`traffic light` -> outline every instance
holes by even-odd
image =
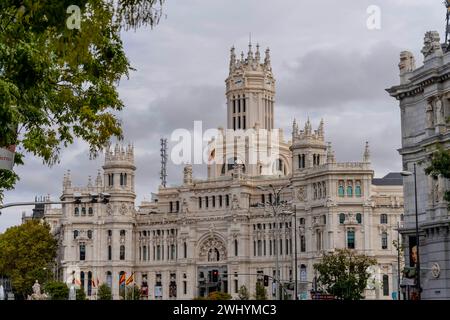
[[[269,276],[265,275],[264,274],[263,283],[265,287],[268,287],[269,285]]]
[[[213,270],[212,273],[212,282],[218,282],[218,278],[219,274],[218,270]]]

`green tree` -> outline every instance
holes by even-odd
[[[44,288],[44,292],[48,294],[50,300],[68,300],[69,294],[69,289],[65,283],[56,281],[50,281],[45,284]]]
[[[117,114],[123,107],[117,91],[118,82],[132,70],[124,51],[121,36],[121,30],[135,29],[141,26],[153,26],[157,24],[161,15],[163,0],[3,0],[0,3],[0,147],[18,146],[14,163],[23,164],[25,151],[43,159],[45,164],[52,165],[59,161],[60,150],[73,142],[76,137],[89,143],[91,155],[95,156],[113,136],[122,138],[121,124]],[[0,202],[4,191],[12,189],[19,177],[13,172],[0,169]],[[67,13],[69,6],[78,6],[80,15],[73,11]],[[79,18],[79,28],[72,22]]]
[[[262,281],[257,281],[256,284],[255,295],[255,299],[258,300],[267,300],[267,291],[265,287],[264,286]]]
[[[84,288],[81,288],[76,290],[76,300],[87,300],[86,295]]]
[[[141,292],[139,287],[135,284],[134,285],[128,286],[126,288],[126,300],[140,300],[140,296]]]
[[[338,249],[336,252],[324,254],[321,262],[314,264],[314,269],[319,272],[319,276],[317,280],[318,285],[329,294],[333,294],[336,298],[346,300],[358,300],[363,298],[363,293],[367,285],[370,274],[368,268],[377,263],[375,259],[363,254],[357,254],[354,250]]]
[[[241,300],[249,300],[250,298],[250,294],[246,286],[244,285],[243,285],[239,288],[238,295],[238,299]]]
[[[32,286],[37,279],[41,284],[46,282],[47,279],[51,279],[52,275],[49,269],[56,256],[57,242],[50,232],[50,228],[48,224],[35,220],[30,220],[18,226],[10,227],[2,234],[0,234],[0,273],[10,278],[15,292],[25,297],[32,292]]]
[[[445,150],[442,146],[438,145],[436,151],[431,155],[430,160],[430,165],[425,169],[425,173],[436,179],[441,175],[443,178],[450,179],[450,149]],[[449,210],[450,208],[450,191],[446,191],[444,198],[449,204]]]
[[[230,294],[218,291],[213,291],[215,292],[210,292],[206,298],[206,300],[231,300],[231,298],[232,298]]]
[[[112,294],[111,289],[108,285],[104,283],[105,284],[101,284],[98,289],[97,298],[99,300],[112,300]]]

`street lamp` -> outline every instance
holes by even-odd
[[[415,206],[415,229],[417,254],[416,265],[416,277],[417,281],[416,285],[418,290],[418,298],[420,301],[421,297],[421,293],[420,270],[420,244],[419,237],[418,214],[418,210],[417,187],[417,176],[416,163],[414,163],[414,168],[413,172],[407,171],[402,171],[401,174],[403,176],[414,176],[414,184]]]
[[[275,242],[275,257],[276,259],[275,264],[276,274],[274,278],[276,286],[276,299],[280,301],[280,292],[279,288],[280,278],[279,259],[278,248],[280,244],[279,233],[279,226],[278,217],[281,212],[286,206],[288,202],[280,201],[280,195],[283,190],[287,188],[291,188],[292,184],[291,183],[282,186],[277,189],[273,184],[269,184],[268,188],[260,186],[257,186],[258,189],[267,192],[271,192],[272,197],[272,201],[267,202],[263,205],[268,204],[272,208],[275,221],[275,231],[276,235]]]

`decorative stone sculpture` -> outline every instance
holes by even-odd
[[[433,105],[430,103],[427,104],[426,113],[426,124],[427,128],[434,128],[434,112]]]
[[[411,52],[407,51],[402,51],[400,54],[400,62],[399,64],[400,74],[413,71],[416,68],[414,55]]]
[[[439,125],[444,125],[445,123],[445,121],[443,111],[443,107],[442,100],[439,98],[438,98],[435,104],[436,116],[436,124]]]
[[[434,56],[442,56],[443,54],[442,48],[440,42],[440,37],[438,32],[436,31],[427,31],[424,37],[424,45],[421,51],[423,53],[425,61],[426,60]]]
[[[192,175],[193,169],[192,170],[192,165],[186,165],[184,168],[184,172],[183,183],[186,185],[188,185],[192,184],[193,179]]]
[[[28,296],[28,300],[45,300],[49,297],[44,293],[43,295],[41,292],[41,287],[38,281],[37,279],[32,287],[33,293],[31,296]]]

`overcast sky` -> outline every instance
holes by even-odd
[[[332,142],[338,161],[359,161],[362,157],[365,140],[370,142],[373,167],[378,178],[389,172],[401,170],[401,159],[397,151],[400,146],[400,121],[398,103],[385,92],[386,88],[398,83],[398,66],[400,50],[409,50],[414,53],[417,65],[422,65],[423,57],[420,52],[425,31],[438,30],[443,38],[445,11],[441,0],[343,0],[282,0],[278,1],[260,0],[166,0],[164,17],[156,28],[125,33],[123,37],[126,51],[133,67],[138,69],[120,83],[119,91],[126,107],[121,113],[126,141],[134,142],[137,168],[136,181],[137,199],[136,204],[157,190],[159,183],[159,139],[163,136],[170,138],[171,132],[178,128],[192,129],[194,120],[202,120],[204,128],[226,127],[225,90],[224,81],[228,74],[229,49],[234,44],[238,52],[246,51],[250,31],[254,43],[258,42],[263,49],[270,46],[273,71],[277,81],[275,125],[284,129],[286,137],[290,137],[292,120],[295,116],[302,126],[309,115],[315,128],[324,117],[326,140]],[[49,168],[29,155],[24,166],[16,169],[21,178],[14,191],[6,192],[5,202],[33,200],[35,195],[49,195],[56,200],[61,192],[63,175],[67,168],[71,170],[74,185],[87,185],[88,175],[95,177],[104,159],[90,160],[86,145],[77,141],[73,146],[63,151],[60,164]],[[0,232],[12,225],[20,223],[21,211],[32,212],[30,207],[4,210],[0,218]],[[377,5],[381,10],[381,30],[368,30],[366,22],[368,18],[367,7]],[[169,184],[181,183],[182,168],[169,164]],[[203,168],[196,167],[193,174],[198,177],[206,176]]]

